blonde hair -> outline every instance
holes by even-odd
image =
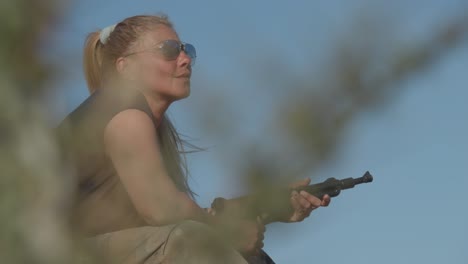
[[[164,25],[173,28],[173,26],[166,15],[150,16],[143,15],[130,17],[117,24],[104,44],[100,40],[100,31],[93,32],[89,34],[85,42],[83,58],[83,68],[89,92],[92,94],[104,84],[116,72],[115,63],[117,59],[127,53],[129,49],[137,40],[140,35],[160,25]],[[161,151],[169,174],[174,181],[177,187],[188,194],[193,198],[195,194],[190,188],[188,184],[188,172],[185,154],[184,145],[188,145],[198,150],[200,149],[182,140],[167,115],[165,114],[162,119],[158,128],[158,136],[161,143]]]

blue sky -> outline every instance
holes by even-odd
[[[317,171],[314,179],[358,177],[367,169],[374,174],[375,182],[342,193],[329,207],[315,211],[310,218],[299,224],[276,224],[268,226],[264,248],[279,263],[445,263],[468,263],[468,214],[465,191],[468,181],[468,107],[467,100],[468,39],[440,58],[430,67],[397,84],[403,91],[382,108],[362,114],[349,127],[336,156]],[[173,105],[171,115],[180,131],[197,139],[197,144],[210,147],[208,151],[189,156],[194,188],[200,196],[198,200],[202,206],[207,206],[215,196],[232,196],[244,191],[231,186],[239,186],[236,176],[231,170],[227,153],[233,150],[219,138],[211,138],[199,125],[199,116],[192,111],[213,94],[221,94],[224,101],[237,101],[243,106],[230,109],[232,116],[243,121],[245,130],[232,140],[247,141],[260,136],[262,132],[258,120],[269,119],[270,98],[278,93],[270,93],[252,70],[257,58],[274,54],[292,69],[302,72],[304,67],[319,67],[338,36],[347,36],[350,25],[360,13],[372,12],[382,21],[390,24],[401,41],[420,42],[446,20],[468,10],[468,4],[463,1],[390,1],[243,1],[98,1],[83,0],[72,3],[44,51],[45,57],[53,62],[71,61],[61,68],[61,78],[53,82],[58,92],[54,96],[53,118],[60,119],[87,97],[85,82],[81,72],[81,51],[84,39],[88,32],[113,24],[126,17],[137,14],[163,12],[169,15],[182,39],[195,45],[199,55],[193,76],[192,97]]]

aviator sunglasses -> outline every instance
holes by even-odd
[[[171,40],[166,40],[159,43],[154,46],[154,47],[140,51],[130,53],[125,55],[125,57],[135,54],[143,52],[151,51],[155,50],[162,54],[166,60],[175,60],[179,55],[182,50],[191,58],[191,63],[192,67],[195,63],[196,55],[196,48],[191,44],[178,42],[180,41],[169,39]]]

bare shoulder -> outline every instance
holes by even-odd
[[[113,145],[118,145],[122,146],[130,142],[129,146],[141,146],[147,144],[156,144],[156,129],[152,120],[148,114],[140,110],[134,109],[128,109],[119,113],[112,118],[106,126],[104,132],[104,141],[106,146]]]

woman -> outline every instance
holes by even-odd
[[[187,173],[181,140],[165,113],[171,103],[189,96],[192,66],[196,57],[195,49],[191,44],[182,43],[166,16],[133,16],[113,26],[89,34],[84,48],[84,71],[91,96],[66,118],[59,127],[60,139],[70,165],[76,169],[77,179],[77,193],[72,215],[73,225],[90,237],[98,252],[112,263],[246,263],[245,258],[253,259],[261,252],[264,228],[260,219],[228,221],[211,209],[205,211],[194,202],[193,193],[187,183]],[[294,191],[291,196],[291,204],[294,210],[287,218],[272,220],[287,222],[302,221],[315,208],[328,205],[331,200],[328,196],[321,200],[305,192],[298,193]],[[242,199],[225,201],[225,208],[243,207]],[[294,186],[306,185],[310,183],[306,179]],[[237,234],[226,239],[221,234]]]

